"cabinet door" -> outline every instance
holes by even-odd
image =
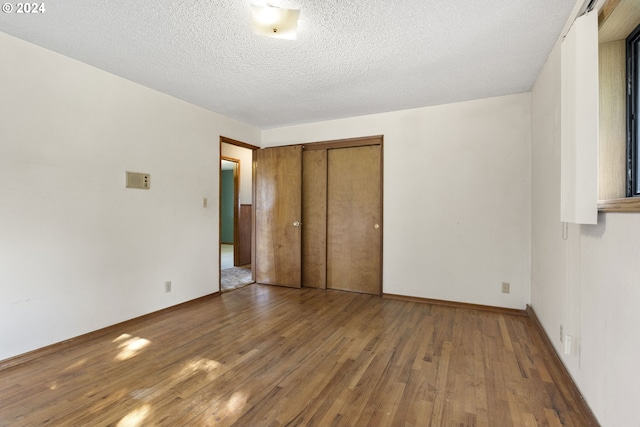
[[[301,287],[301,228],[302,146],[285,146],[257,150],[256,189],[255,216],[256,226],[256,259],[255,274],[257,283],[296,287]]]
[[[374,294],[381,294],[381,238],[382,234],[381,223],[381,154],[380,145],[332,149],[328,150],[327,245],[327,288]]]

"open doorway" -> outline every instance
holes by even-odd
[[[220,198],[219,202],[220,216],[219,242],[220,246],[220,292],[225,292],[245,286],[254,282],[253,265],[252,261],[253,255],[253,152],[257,147],[227,138],[221,136],[220,145]]]

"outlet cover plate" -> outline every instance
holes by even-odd
[[[502,282],[502,293],[508,294],[509,292],[510,294],[510,283],[508,282]]]

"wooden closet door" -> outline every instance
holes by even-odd
[[[327,229],[326,225],[327,217],[327,150],[313,150],[311,151],[303,151],[303,199],[302,206],[303,221],[302,240],[302,286],[326,289],[326,277]]]
[[[328,150],[327,260],[327,288],[374,294],[381,294],[381,156],[380,145],[372,145]]]
[[[260,283],[301,288],[301,199],[302,177],[302,146],[284,146],[257,150],[256,187],[255,215],[256,227],[256,263],[255,268],[256,282]]]

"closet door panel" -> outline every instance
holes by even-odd
[[[255,274],[257,283],[296,287],[301,287],[301,226],[302,146],[284,146],[257,150],[256,187],[255,218],[256,224],[256,257]]]
[[[302,286],[326,289],[326,253],[327,185],[327,150],[313,150],[311,151],[303,151],[302,222]]]
[[[327,247],[327,287],[331,288],[371,294],[381,294],[381,151],[379,145],[357,147],[328,150]]]

